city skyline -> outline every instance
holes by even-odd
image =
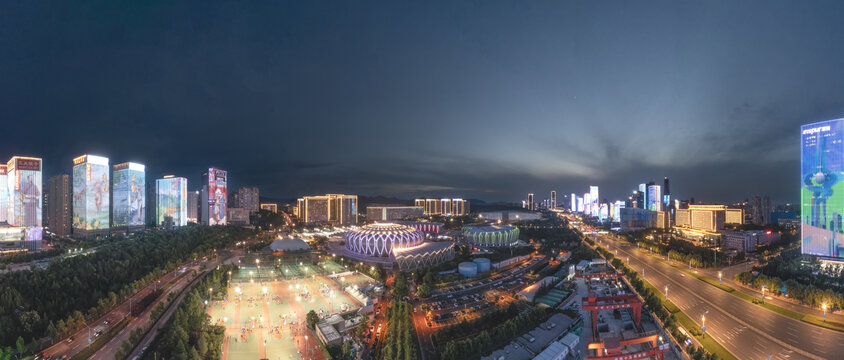
[[[44,158],[46,176],[69,172],[72,154],[94,153],[150,165],[149,174],[197,174],[209,163],[237,174],[231,186],[259,186],[268,197],[292,199],[302,194],[334,192],[407,197],[438,195],[515,202],[525,193],[600,185],[611,199],[629,193],[631,180],[675,179],[672,197],[727,202],[767,193],[777,203],[798,201],[799,139],[794,130],[803,124],[844,117],[844,105],[836,96],[844,91],[844,75],[837,63],[844,50],[835,46],[844,29],[834,16],[844,10],[839,2],[740,2],[716,7],[682,2],[667,8],[656,3],[620,7],[609,4],[491,4],[482,8],[467,4],[360,5],[351,14],[340,4],[247,4],[235,11],[217,4],[162,6],[151,4],[89,10],[107,22],[85,23],[88,10],[68,4],[51,4],[58,17],[43,17],[37,5],[7,3],[2,20],[11,30],[0,35],[8,50],[0,54],[0,65],[7,69],[0,106],[9,133],[21,134],[0,145],[1,154],[25,154]],[[423,128],[435,141],[414,135]],[[518,146],[499,146],[523,138]],[[238,146],[219,146],[238,139]]]

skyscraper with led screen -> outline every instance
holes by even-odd
[[[175,177],[171,175],[156,180],[156,194],[157,198],[156,205],[156,225],[163,226],[170,224],[174,226],[183,226],[187,224],[188,220],[188,208],[187,179],[183,177]]]
[[[661,187],[658,185],[647,185],[647,200],[646,198],[647,205],[647,209],[653,211],[662,211],[662,200]]]
[[[842,228],[842,217],[844,217],[844,118],[805,125],[801,126],[801,240],[803,253],[829,258],[842,259],[841,239],[844,235]]]
[[[599,190],[598,186],[589,186],[590,202],[590,215],[595,216],[600,216],[599,194]]]
[[[141,164],[130,162],[118,164],[113,166],[112,191],[112,227],[125,228],[143,228],[145,221],[146,198],[145,189],[145,166]]]
[[[100,235],[108,233],[110,225],[110,185],[109,177],[110,173],[109,158],[93,155],[83,155],[73,159],[73,219],[72,223],[74,234],[82,236]]]
[[[0,222],[8,222],[8,216],[9,202],[10,196],[8,188],[7,164],[0,164]]]
[[[7,223],[13,226],[26,227],[25,239],[29,241],[42,240],[42,203],[43,198],[42,171],[42,158],[14,156],[6,163],[7,212]]]
[[[216,168],[210,168],[203,173],[201,214],[203,225],[225,225],[227,221],[226,217],[227,201],[227,172]]]

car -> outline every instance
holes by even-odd
[[[75,340],[75,336],[70,336],[66,341],[67,343],[71,343]]]

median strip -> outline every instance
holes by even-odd
[[[662,262],[697,279],[733,295],[739,298],[777,313],[791,318],[817,326],[840,332],[844,332],[844,325],[838,322],[824,321],[823,318],[815,315],[802,313],[784,308],[770,303],[762,303],[758,302],[759,299],[729,286],[721,284],[713,279],[694,273],[684,268],[668,262],[657,256],[647,252],[643,253]]]

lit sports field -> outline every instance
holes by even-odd
[[[306,328],[305,316],[311,309],[321,316],[353,310],[363,305],[341,289],[341,285],[364,287],[372,281],[359,273],[333,279],[321,274],[343,269],[339,264],[331,264],[321,263],[317,266],[311,264],[295,265],[283,264],[276,268],[272,266],[250,267],[242,266],[239,272],[232,274],[232,281],[228,290],[228,300],[213,300],[209,313],[213,322],[226,326],[226,339],[223,346],[223,359],[324,359],[313,332]],[[261,263],[271,264],[271,260],[266,262]]]

